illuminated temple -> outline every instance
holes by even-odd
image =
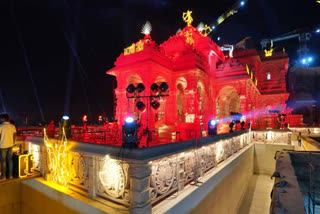
[[[58,128],[24,127],[18,129],[17,148],[15,167],[15,179],[0,183],[0,214],[71,213],[132,214],[221,213],[241,214],[248,213],[302,213],[318,206],[320,191],[318,190],[320,166],[318,162],[320,147],[316,141],[319,137],[320,127],[301,127],[302,115],[293,115],[285,105],[289,95],[286,89],[286,76],[288,69],[288,55],[283,51],[275,52],[272,45],[269,50],[260,51],[245,48],[245,39],[235,45],[225,45],[220,47],[207,36],[211,30],[208,26],[193,28],[190,10],[182,16],[188,25],[160,45],[151,40],[151,23],[146,23],[143,28],[144,38],[124,49],[111,70],[106,72],[117,78],[115,123],[106,122],[97,126],[87,126],[87,116],[83,116],[83,127],[70,126],[69,117],[64,116],[62,126]],[[245,127],[235,127],[234,132],[229,129],[234,120],[245,121]],[[210,122],[215,121],[215,128],[218,133],[211,134]],[[250,121],[252,126],[248,128]]]
[[[290,115],[291,110],[286,108],[286,102],[289,96],[286,87],[286,77],[289,59],[285,51],[274,52],[273,49],[260,52],[254,49],[245,49],[245,40],[235,45],[221,48],[208,36],[208,26],[199,30],[191,25],[192,17],[183,16],[188,25],[164,42],[158,46],[150,35],[150,31],[146,32],[144,38],[125,49],[117,59],[114,67],[106,73],[116,76],[118,86],[115,92],[117,100],[116,109],[116,119],[121,125],[129,114],[141,122],[141,126],[150,130],[155,130],[152,135],[161,135],[169,137],[173,133],[179,132],[181,140],[195,136],[199,137],[201,131],[205,137],[208,121],[214,119],[219,120],[218,133],[228,132],[228,125],[232,119],[231,114],[239,113],[246,122],[252,122],[252,128],[280,128],[280,124],[277,118],[278,114],[286,114],[286,123],[292,126],[301,124],[302,120],[301,115]],[[160,105],[158,109],[148,108],[149,102],[147,97],[153,93],[150,87],[153,83],[160,85],[163,81],[169,84],[169,96],[157,98]],[[136,87],[140,82],[146,87],[142,93],[136,93],[134,99],[129,98],[126,89],[131,83]],[[142,111],[137,108],[137,102],[144,102],[148,109]]]

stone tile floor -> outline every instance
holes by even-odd
[[[25,180],[33,179],[37,177],[40,177],[41,176],[39,172],[35,172],[34,174],[23,178],[19,178],[7,179],[4,181],[0,182],[0,185],[5,184],[16,182],[19,182]]]
[[[247,192],[242,203],[238,212],[238,214],[269,214],[269,209],[271,200],[270,195],[274,182],[273,178],[271,180],[269,175],[253,175],[247,189]]]

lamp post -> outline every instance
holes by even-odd
[[[160,104],[159,100],[161,97],[165,97],[169,96],[169,90],[168,92],[169,87],[167,83],[166,82],[162,82],[160,83],[154,83],[150,86],[151,94],[149,95],[141,95],[141,93],[145,91],[145,86],[141,83],[140,83],[136,86],[132,84],[129,85],[126,89],[126,95],[128,99],[135,99],[135,106],[141,114],[146,112],[147,110],[146,121],[146,127],[144,131],[144,133],[146,136],[146,146],[149,147],[150,136],[149,125],[149,111],[151,107],[155,110],[159,110]],[[141,100],[146,99],[146,104]]]

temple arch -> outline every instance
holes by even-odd
[[[206,93],[205,88],[202,82],[200,81],[197,82],[197,87],[199,103],[199,113],[202,114],[204,113],[204,109],[205,107],[204,102],[205,104]]]
[[[127,79],[127,83],[126,87],[131,84],[132,84],[136,85],[143,82],[141,77],[139,75],[135,74],[132,75],[128,77],[130,78]]]
[[[217,108],[216,109],[217,117],[221,119],[224,118],[228,118],[231,114],[231,112],[240,113],[240,98],[235,88],[234,88],[230,86],[224,86],[220,91],[218,95],[216,104]]]
[[[185,122],[186,120],[185,115],[186,117],[186,105],[185,94],[185,90],[187,86],[187,82],[185,78],[183,77],[179,77],[176,82],[177,96],[176,100],[177,106],[178,121],[181,122]]]

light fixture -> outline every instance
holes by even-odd
[[[156,100],[155,99],[151,101],[150,104],[152,108],[156,110],[159,109],[160,105],[160,103]]]
[[[217,39],[219,42],[221,38],[220,39],[220,35]]]
[[[133,117],[130,117],[130,116],[126,118],[125,121],[126,124],[130,124],[134,122],[134,121]]]
[[[145,88],[144,84],[140,83],[139,83],[136,88],[136,89],[138,92],[139,93],[143,92],[145,89]]]
[[[157,85],[159,84],[153,83],[150,88],[151,88],[151,91],[155,93],[157,93],[159,90],[159,86]]]
[[[132,94],[135,90],[136,89],[134,85],[132,84],[130,84],[126,89],[126,91],[130,94]]]
[[[315,29],[317,30],[314,32],[319,33],[320,33],[320,28],[317,28],[319,29]]]
[[[69,120],[69,116],[65,115],[61,118],[64,120]]]
[[[213,30],[217,27],[215,25],[212,25],[211,29]]]
[[[82,120],[83,122],[87,122],[88,118],[87,119],[87,115],[83,115]]]
[[[313,61],[313,57],[311,56],[306,57],[301,59],[301,64],[305,65],[309,64]]]
[[[124,125],[122,127],[122,136],[123,142],[122,146],[128,148],[136,148],[138,147],[137,136],[138,128],[133,117],[129,116],[127,117],[126,117]]]
[[[145,112],[146,108],[145,104],[141,101],[138,101],[136,104],[137,109],[141,112],[143,112],[141,113]]]
[[[208,134],[209,136],[213,136],[217,134],[217,121],[213,119],[211,119],[210,121],[209,119],[208,126]]]
[[[240,6],[244,6],[245,5],[245,1],[241,1],[240,4]]]
[[[160,91],[162,92],[166,92],[167,91],[169,87],[167,83],[166,82],[162,82],[160,86]]]

